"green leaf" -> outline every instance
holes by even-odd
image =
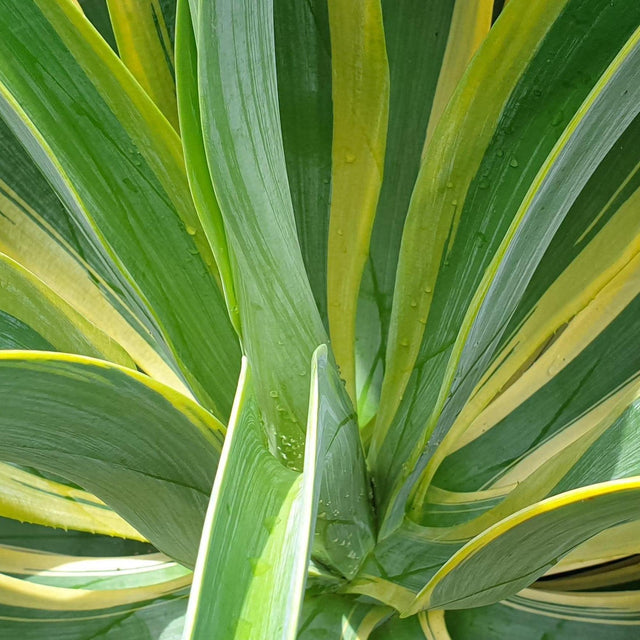
[[[420,592],[405,614],[414,614],[423,609],[457,609],[492,604],[515,593],[541,576],[572,548],[607,528],[626,522],[640,503],[640,482],[637,477],[582,488],[551,498],[519,512],[485,531],[462,548],[444,565]]]
[[[198,88],[197,51],[192,19],[187,0],[180,0],[178,4],[176,60],[176,76],[181,136],[188,178],[193,200],[204,231],[214,254],[227,306],[227,310],[236,331],[240,336],[239,316],[235,293],[230,256],[222,216],[210,178],[204,143],[202,135]]]
[[[442,635],[441,630],[439,635],[426,625],[426,617],[422,612],[421,614],[407,618],[402,619],[396,616],[384,623],[370,635],[370,640],[431,640],[435,638],[442,640],[452,640],[446,635]]]
[[[78,225],[64,208],[47,182],[12,132],[0,120],[0,251],[19,263],[43,282],[77,311],[121,345],[135,361],[137,366],[157,379],[185,393],[190,393],[176,372],[177,367],[148,310],[107,254],[92,231]],[[33,341],[25,335],[25,348],[54,349],[52,345]],[[11,321],[15,331],[23,332]],[[13,348],[23,348],[18,342]]]
[[[359,446],[355,416],[342,413],[349,402],[335,371],[327,360],[327,347],[321,346],[314,353],[304,472],[299,474],[284,467],[266,448],[262,426],[252,390],[252,377],[247,364],[239,389],[232,421],[212,495],[194,579],[194,589],[188,617],[189,638],[199,638],[215,627],[227,637],[286,638],[295,636],[312,543],[314,556],[351,578],[373,545],[372,516],[369,505],[363,454]],[[315,544],[313,539],[318,514]]]
[[[267,420],[272,446],[287,454],[289,466],[301,468],[309,382],[308,364],[316,346],[327,341],[306,275],[297,236],[284,156],[277,97],[272,1],[217,0],[201,4],[197,17],[198,67],[202,127],[211,177],[223,217],[227,239],[232,257],[235,289],[238,301],[243,349],[251,362],[257,401]]]
[[[331,160],[333,127],[331,89],[331,49],[327,0],[312,0],[308,2],[293,0],[276,0],[273,4],[278,100],[284,151],[298,238],[308,278],[325,327],[328,327],[327,310],[327,251],[331,186]]]
[[[331,205],[327,263],[327,293],[328,315],[332,346],[352,401],[356,402],[355,340],[358,293],[368,254],[369,242],[382,181],[389,108],[389,75],[380,0],[369,0],[355,4],[347,0],[328,0],[332,63],[333,128]]]
[[[8,464],[0,463],[0,517],[11,518],[24,522],[112,536],[119,536],[144,541],[143,537],[131,526],[96,497],[86,492],[40,476],[34,473]]]
[[[522,640],[569,640],[578,637],[588,640],[627,640],[637,634],[637,629],[640,622],[640,599],[637,591],[601,593],[563,593],[529,589],[503,603],[489,606],[449,612],[445,613],[446,627],[451,640],[474,640],[480,637],[487,640],[503,640],[506,636]]]
[[[115,557],[146,554],[155,552],[154,548],[148,543],[134,540],[73,530],[67,530],[23,522],[11,519],[0,517],[0,543],[14,548],[82,557]]]
[[[78,9],[67,1],[47,2],[4,0],[1,9],[3,37],[0,52],[0,73],[2,113],[80,225],[94,231],[107,246],[107,250],[151,309],[183,372],[197,395],[223,418],[227,417],[239,364],[237,345],[214,274],[212,257],[191,201],[178,137],[108,46],[100,39]],[[28,81],[35,75],[41,78],[42,92]],[[51,60],[45,70],[38,66],[37,59]]]
[[[390,78],[389,117],[383,179],[369,249],[370,253],[360,291],[356,345],[356,379],[362,423],[366,423],[377,409],[383,370],[398,256],[403,227],[415,181],[419,170],[427,129],[432,130],[471,57],[488,31],[491,17],[491,0],[464,0],[408,1],[382,0],[382,12]]]
[[[454,463],[459,473],[461,457],[466,457],[464,477],[458,476],[454,482],[471,492],[486,483],[489,474],[482,469],[471,483],[468,472],[476,463],[481,439],[495,439],[499,431],[509,457],[513,457],[524,434],[528,445],[517,454],[531,471],[534,452],[544,442],[538,456],[541,461],[595,428],[607,405],[630,402],[627,389],[640,365],[632,359],[627,361],[627,344],[636,339],[638,332],[634,309],[639,291],[635,283],[640,265],[637,255],[640,248],[640,222],[636,213],[640,195],[634,149],[640,132],[640,118],[636,118],[598,168],[565,219],[537,270],[510,324],[496,357],[453,424],[451,431],[456,436],[434,478],[434,484],[445,489],[453,489]],[[503,457],[500,463],[492,454],[491,485],[506,484],[507,479],[522,481],[523,476],[516,477]],[[586,396],[576,388],[576,380],[592,369],[597,378],[585,383]],[[530,422],[533,414],[545,417],[541,431]],[[518,436],[510,440],[507,434],[515,421],[519,421]],[[612,367],[607,374],[606,363],[616,361],[616,353],[620,353],[622,367]],[[623,345],[610,341],[621,333],[625,335]],[[556,440],[557,446],[553,447],[547,440]],[[545,447],[549,453],[541,456]]]
[[[506,323],[554,233],[583,186],[636,113],[624,106],[634,57],[626,42],[639,18],[629,6],[572,1],[568,3],[510,3],[475,58],[439,124],[418,177],[405,232],[399,268],[387,372],[371,455],[381,505],[391,504],[383,528],[383,536],[399,524],[405,504],[419,474],[429,465],[416,500],[418,504],[440,460],[430,460],[488,363]],[[580,46],[570,47],[567,32],[575,29]],[[510,37],[521,24],[528,24],[522,38]],[[567,173],[575,164],[576,180],[566,181]],[[579,73],[585,74],[580,84],[568,83]],[[613,33],[603,47],[602,33]],[[553,51],[557,64],[548,64]],[[619,65],[628,69],[614,74]],[[563,117],[554,123],[561,108]]]
[[[79,4],[87,17],[115,52],[117,53],[117,45],[111,22],[107,5],[107,0],[79,0]]]
[[[0,349],[5,350],[26,350],[31,349],[35,350],[52,351],[57,350],[47,340],[22,321],[3,311],[0,311]]]
[[[0,253],[0,310],[32,328],[41,337],[58,350],[106,359],[124,366],[133,366],[133,362],[122,348],[88,321],[60,298],[44,284],[13,260]]]
[[[0,455],[4,461],[31,466],[74,482],[103,500],[158,548],[186,565],[192,565],[195,559],[198,540],[212,478],[215,472],[224,429],[212,416],[190,400],[140,374],[104,362],[81,357],[35,352],[2,352],[0,356],[0,398],[3,410],[0,420]]]
[[[507,393],[481,415],[484,433],[466,431],[467,438],[444,458],[431,486],[439,489],[428,490],[421,510],[420,522],[437,526],[451,526],[482,514],[481,500],[488,498],[505,499],[500,509],[516,510],[546,496],[575,465],[580,464],[581,471],[574,472],[571,479],[559,486],[572,488],[612,478],[607,476],[634,475],[633,454],[637,446],[633,437],[620,439],[626,424],[632,435],[638,421],[637,410],[639,359],[628,356],[628,345],[639,336],[640,325],[637,321],[640,296],[632,293],[632,300],[617,300],[622,309],[613,310],[611,322],[593,341],[580,344],[576,338],[590,335],[584,328],[597,326],[592,311],[612,310],[604,299],[608,293],[626,291],[615,278],[584,316],[578,316],[544,357]],[[438,512],[438,506],[424,507],[428,503],[448,502],[456,513],[450,522],[436,522],[426,511]],[[538,389],[536,377],[549,370],[556,361],[567,365]],[[586,471],[584,461],[593,460],[595,451],[599,461],[593,472]],[[478,531],[492,523],[485,519],[472,525]],[[517,392],[522,403],[514,409],[512,404]],[[469,514],[464,514],[464,502],[471,507]],[[522,388],[529,388],[531,395],[527,398]],[[435,500],[427,499],[430,490]],[[443,501],[436,499],[441,490]],[[493,420],[502,413],[502,419]]]
[[[18,578],[0,574],[0,633],[5,637],[18,637],[36,640],[45,637],[53,639],[76,640],[103,636],[120,640],[137,640],[151,637],[166,640],[179,640],[182,629],[182,620],[186,606],[186,595],[184,586],[189,580],[188,572],[156,554],[132,557],[84,558],[37,551],[20,551],[3,547],[3,569],[22,576]]]
[[[187,598],[186,593],[176,595],[172,595],[142,603],[138,603],[110,609],[101,609],[85,612],[65,612],[28,609],[20,607],[0,607],[0,632],[8,637],[18,637],[24,640],[40,640],[45,637],[52,640],[86,640],[90,638],[107,637],[111,640],[138,640],[149,637],[160,640],[180,640],[182,636],[183,621]]]
[[[364,640],[375,637],[370,632],[391,614],[391,609],[369,603],[359,602],[351,597],[330,594],[322,596],[307,597],[304,603],[297,638],[299,640]]]
[[[69,639],[85,640],[93,635],[108,633],[110,637],[125,640],[137,640],[150,637],[179,638],[186,604],[185,586],[190,580],[189,571],[139,542],[23,524],[10,520],[0,519],[0,635],[10,637]]]
[[[455,376],[450,382],[451,399],[434,434],[434,441],[441,441],[462,405],[468,398],[496,350],[499,337],[503,333],[516,305],[550,241],[550,235],[557,229],[570,206],[602,160],[624,133],[639,111],[636,100],[640,99],[638,65],[640,58],[640,28],[631,37],[602,76],[561,137],[522,204],[513,229],[509,231],[502,246],[479,288],[457,341],[466,345],[453,351],[459,359],[448,364],[449,371],[457,365]],[[628,291],[616,322],[627,326],[626,330],[637,336],[637,325],[631,320],[634,294]],[[422,493],[441,459],[436,456],[424,473],[415,502],[420,502]],[[572,403],[573,390],[565,389],[565,404]],[[589,367],[581,372],[581,379],[587,381],[590,371]],[[574,178],[570,186],[565,179],[570,170]],[[447,438],[454,439],[457,434],[451,431]],[[444,443],[441,452],[447,450]],[[637,268],[637,263],[628,267]]]
[[[174,75],[174,60],[173,45],[159,0],[106,0],[117,46],[118,54],[129,70],[176,130],[178,129],[178,116]],[[175,19],[175,1],[173,15]]]
[[[104,603],[100,603],[99,594],[95,594],[88,599],[94,598],[93,606],[97,603],[99,608],[108,608],[108,599],[135,599],[139,601],[149,599],[154,587],[163,592],[179,590],[190,584],[192,572],[158,552],[132,556],[115,556],[97,557],[77,556],[11,547],[3,545],[0,571],[24,583],[19,585],[11,579],[0,588],[0,600],[12,598],[11,586],[15,585],[17,589],[23,589],[33,597],[50,597],[53,605],[58,605],[61,610],[78,608],[91,609],[84,603],[72,603],[73,594],[67,593],[68,601],[53,599],[60,589],[78,591],[78,602],[86,590],[107,592]],[[55,589],[40,589],[37,585],[53,587]],[[33,591],[29,589],[29,585],[34,585]]]
[[[627,409],[629,392],[637,397],[638,385],[637,381],[609,399],[597,416],[588,413],[580,417],[575,426],[580,437],[573,441],[565,439],[557,444],[551,440],[553,455],[541,448],[539,452],[534,450],[533,461],[525,459],[513,468],[524,475],[515,475],[504,484],[474,492],[449,492],[433,486],[429,494],[428,510],[421,516],[428,526],[420,526],[407,519],[401,528],[378,545],[350,589],[382,599],[399,609],[407,608],[415,593],[422,588],[462,545],[476,535],[480,535],[501,520],[522,508],[534,509],[538,501],[589,485],[638,476],[638,400]],[[632,517],[625,523],[609,529],[577,547],[547,573],[554,574],[609,562],[638,552],[638,521]],[[536,454],[541,455],[542,463],[534,467]],[[588,428],[579,422],[590,424]]]
[[[297,473],[283,466],[266,448],[260,419],[252,389],[252,377],[245,359],[238,391],[204,527],[186,622],[185,639],[201,639],[215,634],[230,639],[252,637],[258,639],[295,638],[299,612],[301,608],[313,527],[316,494],[315,479],[317,458],[316,433],[309,429],[304,474]]]
[[[319,434],[319,451],[320,469],[318,477],[319,491],[319,500],[313,551],[313,558],[349,579],[354,577],[362,563],[375,546],[374,517],[370,500],[370,486],[357,424],[357,417],[353,411],[348,395],[335,366],[328,359],[326,348],[321,347],[314,354],[307,430]]]

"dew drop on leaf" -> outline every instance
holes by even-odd
[[[268,533],[271,533],[276,525],[279,521],[279,518],[276,516],[269,516],[264,519],[263,524],[264,528],[266,529]]]
[[[253,575],[258,576],[264,575],[266,573],[271,569],[271,565],[265,561],[260,558],[249,558]]]
[[[245,619],[241,619],[238,620],[235,631],[234,637],[243,640],[249,640],[251,637],[252,627],[252,623]]]

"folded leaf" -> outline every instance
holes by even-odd
[[[287,456],[287,464],[299,470],[302,464],[311,354],[318,345],[328,342],[306,274],[298,239],[284,155],[277,96],[272,0],[216,0],[201,4],[197,16],[198,69],[202,128],[211,178],[222,214],[232,260],[234,283],[239,309],[243,349],[251,363],[257,401],[266,418],[271,443]]]
[[[238,391],[204,527],[185,626],[185,639],[193,640],[216,637],[230,640],[248,638],[276,640],[295,638],[299,613],[302,603],[315,514],[317,448],[315,431],[308,431],[304,475],[283,466],[266,448],[260,418],[252,388],[252,377],[245,358]]]
[[[224,428],[209,414],[192,401],[138,373],[100,361],[73,356],[35,352],[1,352],[0,357],[0,403],[3,407],[0,423],[0,456],[4,461],[32,466],[76,483],[108,504],[159,549],[188,566],[193,564],[211,483],[217,464]]]
[[[577,545],[605,529],[625,522],[640,503],[640,482],[637,477],[578,489],[549,499],[519,512],[490,528],[462,548],[437,573],[421,591],[406,613],[413,614],[423,609],[456,609],[491,604],[512,595],[538,578],[560,558]]]

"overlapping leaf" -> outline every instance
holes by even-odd
[[[158,548],[187,565],[193,565],[211,483],[217,464],[224,429],[211,415],[189,399],[139,374],[101,361],[78,357],[37,352],[3,352],[0,356],[0,396],[3,409],[0,419],[1,456],[4,461],[30,466],[52,473],[82,486],[112,507]]]
[[[0,55],[0,80],[2,84],[2,114],[54,188],[80,227],[98,235],[109,253],[137,293],[143,298],[172,348],[184,375],[204,402],[227,418],[239,365],[239,353],[214,274],[213,259],[192,204],[177,135],[103,40],[97,36],[82,13],[68,0],[57,2],[7,2],[1,5],[3,39]],[[37,77],[47,90],[41,93],[29,80]],[[50,61],[46,68],[38,65],[39,57]],[[36,51],[24,45],[26,40],[40,48]]]

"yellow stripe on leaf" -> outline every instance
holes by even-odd
[[[464,73],[471,59],[483,41],[491,26],[493,0],[457,0],[455,4],[444,56],[437,84],[427,130],[423,153],[423,159],[436,126],[457,85]]]
[[[470,401],[457,419],[450,433],[457,433],[449,453],[458,450],[486,431],[531,396],[577,356],[588,342],[594,339],[640,289],[638,255],[640,251],[640,218],[637,213],[640,202],[640,190],[637,190],[558,278],[540,299],[531,315],[503,350],[478,386]],[[540,352],[557,331],[563,331],[550,348],[540,357]]]
[[[6,606],[48,610],[53,611],[85,611],[110,608],[149,600],[171,594],[180,589],[187,587],[191,581],[191,574],[159,584],[135,588],[108,590],[96,590],[55,587],[29,582],[0,573],[0,604]]]
[[[178,114],[177,110],[175,84],[172,71],[174,66],[172,45],[158,0],[107,0],[110,17],[120,57],[136,79],[166,117],[174,128],[178,131]]]
[[[79,256],[74,256],[72,248],[22,199],[4,183],[0,182],[0,250],[34,274],[79,313],[122,346],[141,369],[154,378],[190,397],[191,393],[172,369],[142,336],[149,331],[141,325],[136,328],[132,327],[111,304],[100,287],[107,287]]]
[[[350,397],[355,401],[355,324],[359,288],[368,253],[369,242],[382,181],[389,106],[389,76],[380,0],[328,0],[331,37],[334,124],[332,155],[332,184],[328,252],[328,317],[333,350],[345,380]]]
[[[505,33],[518,34],[507,41],[497,38],[488,38],[482,49],[484,54],[474,67],[475,73],[462,81],[439,122],[427,157],[421,167],[413,193],[405,225],[399,260],[386,359],[387,365],[381,393],[380,406],[371,447],[371,456],[374,463],[377,450],[381,447],[404,393],[419,353],[444,252],[456,214],[462,210],[469,186],[476,174],[498,125],[503,109],[522,74],[535,54],[536,49],[566,4],[566,0],[544,0],[519,7],[519,12],[506,12],[501,19]],[[483,83],[483,91],[477,91],[478,83]]]
[[[145,541],[145,538],[123,519],[92,494],[46,479],[4,463],[0,463],[0,516],[34,524]],[[9,570],[0,567],[0,572]]]

